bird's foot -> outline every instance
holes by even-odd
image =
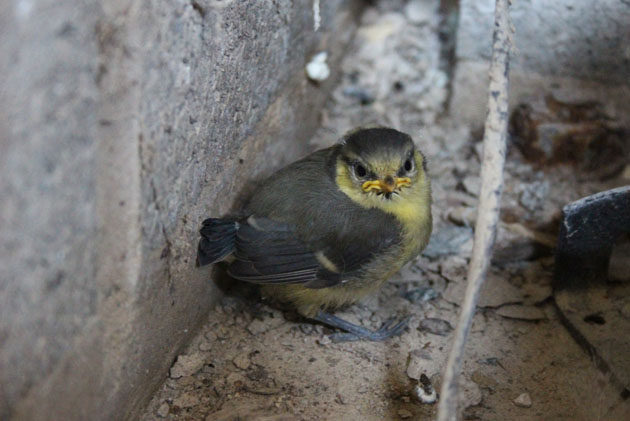
[[[373,331],[364,327],[349,322],[331,314],[320,312],[313,319],[332,327],[346,331],[342,333],[335,333],[329,336],[333,342],[338,342],[355,341],[363,339],[373,341],[382,341],[394,336],[400,335],[407,326],[410,319],[409,316],[398,321],[394,318],[387,320],[380,329]]]

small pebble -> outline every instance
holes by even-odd
[[[200,343],[198,347],[200,351],[202,351],[206,352],[211,350],[213,346],[212,342],[204,341]]]
[[[425,331],[437,335],[443,336],[447,336],[453,329],[452,325],[448,321],[436,318],[426,318],[421,321],[418,330]]]
[[[469,247],[468,243],[472,244],[473,232],[471,228],[451,225],[447,225],[439,228],[434,232],[426,249],[424,250],[423,255],[432,259],[435,259],[444,256],[457,255],[464,251]]]
[[[173,405],[177,406],[181,408],[187,408],[195,406],[200,402],[198,397],[190,393],[185,393],[173,400]]]
[[[480,177],[476,176],[468,176],[461,181],[466,192],[474,196],[478,196],[481,186],[481,182]]]
[[[449,210],[447,214],[447,218],[452,222],[458,225],[470,227],[474,226],[476,220],[477,214],[476,208],[472,207],[464,206],[459,206],[453,208]]]
[[[241,374],[237,372],[232,372],[226,377],[225,382],[230,385],[236,385],[245,381],[245,377]]]
[[[326,52],[320,52],[311,58],[311,60],[306,66],[306,72],[309,79],[316,82],[320,82],[325,80],[329,77],[330,73],[330,69],[326,62],[328,56]]]
[[[520,395],[513,401],[516,406],[524,408],[530,408],[532,405],[532,401],[530,395],[527,393],[523,393]]]
[[[483,396],[480,388],[477,384],[463,376],[459,380],[459,388],[460,392],[459,401],[461,408],[467,408],[471,406],[475,406],[480,404],[482,400]]]
[[[162,418],[166,417],[169,414],[170,410],[170,406],[168,405],[169,404],[165,402],[161,404],[157,411],[157,415]]]
[[[408,410],[404,409],[400,409],[398,412],[399,417],[402,419],[406,419],[411,417],[414,415]]]
[[[439,293],[430,287],[418,287],[420,288],[415,288],[405,292],[402,294],[403,298],[404,298],[413,303],[429,301],[438,297]]]
[[[247,330],[253,335],[257,335],[265,332],[269,329],[269,325],[261,320],[255,319],[247,326]]]
[[[178,378],[193,375],[203,367],[205,360],[203,355],[199,353],[196,353],[188,355],[179,355],[176,361],[170,370],[170,378]]]
[[[244,353],[239,355],[232,360],[233,364],[238,368],[243,370],[247,370],[250,367],[251,363],[248,353]]]
[[[317,340],[317,342],[318,344],[324,346],[329,345],[333,342],[332,341],[328,335],[323,335],[322,337]]]
[[[414,24],[425,24],[430,22],[433,17],[433,12],[432,7],[433,3],[417,0],[413,0],[407,4],[404,10],[405,15],[410,22]]]
[[[216,335],[218,339],[228,339],[230,338],[232,333],[230,328],[226,326],[219,326],[217,330]]]
[[[431,371],[435,370],[436,364],[432,359],[430,354],[424,350],[414,350],[409,353],[406,372],[407,376],[412,379],[419,380],[424,373],[429,372],[431,376],[434,373]]]
[[[184,387],[195,383],[195,377],[193,376],[184,376],[178,379],[177,380],[177,384]]]
[[[471,376],[471,380],[483,388],[487,388],[491,389],[497,386],[497,381],[490,377],[484,374],[479,371],[475,371]]]

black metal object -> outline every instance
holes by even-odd
[[[613,248],[620,237],[630,232],[630,186],[625,186],[581,199],[562,208],[564,216],[559,235],[556,257],[554,288],[554,299],[563,321],[572,335],[590,354],[600,369],[609,374],[610,380],[619,390],[624,399],[630,397],[630,317],[625,310],[630,306],[630,282],[610,282],[608,278],[608,267]]]
[[[630,185],[586,197],[567,205],[563,209],[564,218],[560,230],[556,253],[555,278],[554,289],[573,288],[582,288],[587,287],[589,283],[605,281],[607,277],[608,266],[614,244],[622,234],[630,232]]]

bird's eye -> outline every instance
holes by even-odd
[[[366,176],[367,175],[367,171],[365,167],[362,165],[358,163],[355,163],[353,167],[354,169],[354,171],[357,177],[362,178]]]
[[[411,171],[413,168],[414,167],[413,162],[411,158],[408,158],[404,163],[404,170],[407,172]]]

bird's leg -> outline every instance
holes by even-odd
[[[349,322],[331,314],[323,312],[319,312],[313,319],[329,326],[340,329],[347,333],[336,333],[331,335],[331,339],[335,342],[354,341],[364,339],[374,341],[381,341],[397,335],[401,334],[411,318],[407,317],[395,323],[396,319],[392,318],[385,322],[379,330],[373,331],[364,327]]]

